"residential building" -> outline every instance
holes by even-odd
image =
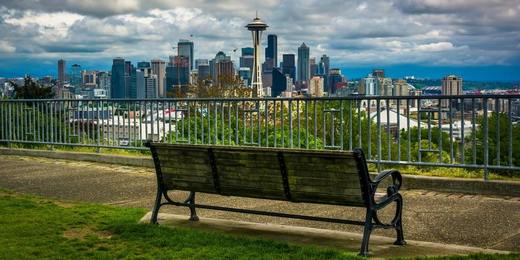
[[[318,76],[315,76],[310,79],[310,81],[309,86],[307,90],[307,92],[310,96],[315,97],[322,97],[324,93],[323,94],[324,84],[324,80],[323,78]]]
[[[443,78],[442,81],[441,91],[441,95],[463,95],[462,78],[454,75],[448,75]],[[441,102],[443,108],[448,108],[449,103],[450,103],[448,99],[442,99]],[[457,100],[452,100],[453,102],[457,102]]]

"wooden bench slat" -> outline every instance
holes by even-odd
[[[333,186],[338,187],[360,189],[359,180],[355,179],[339,178],[334,179],[324,178],[310,178],[294,176],[289,176],[289,185],[306,185],[322,187],[323,186],[328,187]],[[336,183],[340,182],[341,184]]]

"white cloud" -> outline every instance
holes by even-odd
[[[436,52],[450,50],[454,48],[453,44],[450,42],[438,42],[436,43],[422,44],[417,46],[415,49],[419,51],[432,52]]]
[[[0,40],[0,53],[11,53],[15,52],[16,48],[10,44],[10,43],[6,41]]]
[[[333,64],[367,65],[382,66],[386,64],[409,63],[446,64],[452,62],[465,62],[469,64],[483,64],[514,63],[520,60],[519,54],[520,30],[514,20],[520,19],[520,5],[513,6],[507,1],[489,3],[485,0],[477,0],[478,4],[473,5],[461,0],[441,1],[424,0],[396,2],[387,1],[339,0],[270,0],[261,3],[251,0],[224,0],[220,1],[188,0],[111,1],[99,0],[74,1],[42,0],[2,0],[0,4],[0,29],[2,52],[16,52],[21,59],[36,57],[110,61],[116,55],[134,60],[160,57],[164,59],[174,52],[170,49],[179,39],[186,38],[195,41],[195,58],[212,58],[220,49],[230,54],[231,49],[251,46],[251,35],[244,27],[258,9],[260,17],[270,25],[264,37],[270,32],[278,35],[279,53],[296,53],[299,45],[303,42],[311,46],[311,56],[329,55]],[[454,8],[449,8],[452,1]]]

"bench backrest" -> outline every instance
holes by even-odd
[[[362,151],[324,151],[245,147],[237,147],[149,143],[154,158],[159,184],[166,190],[182,190],[236,196],[294,201],[295,202],[309,202],[357,206],[366,206],[369,177]]]

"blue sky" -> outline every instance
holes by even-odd
[[[259,16],[269,24],[268,33],[278,34],[279,53],[296,53],[299,45],[304,41],[310,48],[312,58],[326,54],[331,57],[332,67],[339,67],[348,78],[358,78],[370,72],[372,68],[385,68],[388,75],[396,78],[408,75],[431,78],[439,78],[446,74],[456,74],[470,80],[520,81],[520,0],[391,0],[387,1],[337,0],[320,1],[316,0],[271,0],[257,1],[151,0],[147,1],[129,0],[102,1],[98,0],[1,0],[0,5],[0,77],[22,76],[26,73],[39,76],[56,74],[56,61],[62,57],[70,65],[77,62],[87,69],[109,69],[113,58],[119,56],[135,61],[159,58],[165,60],[174,53],[171,48],[180,38],[187,38],[195,42],[195,58],[211,58],[220,50],[230,54],[232,49],[251,45],[250,33],[244,28],[258,9]],[[233,58],[238,59],[238,52]]]

